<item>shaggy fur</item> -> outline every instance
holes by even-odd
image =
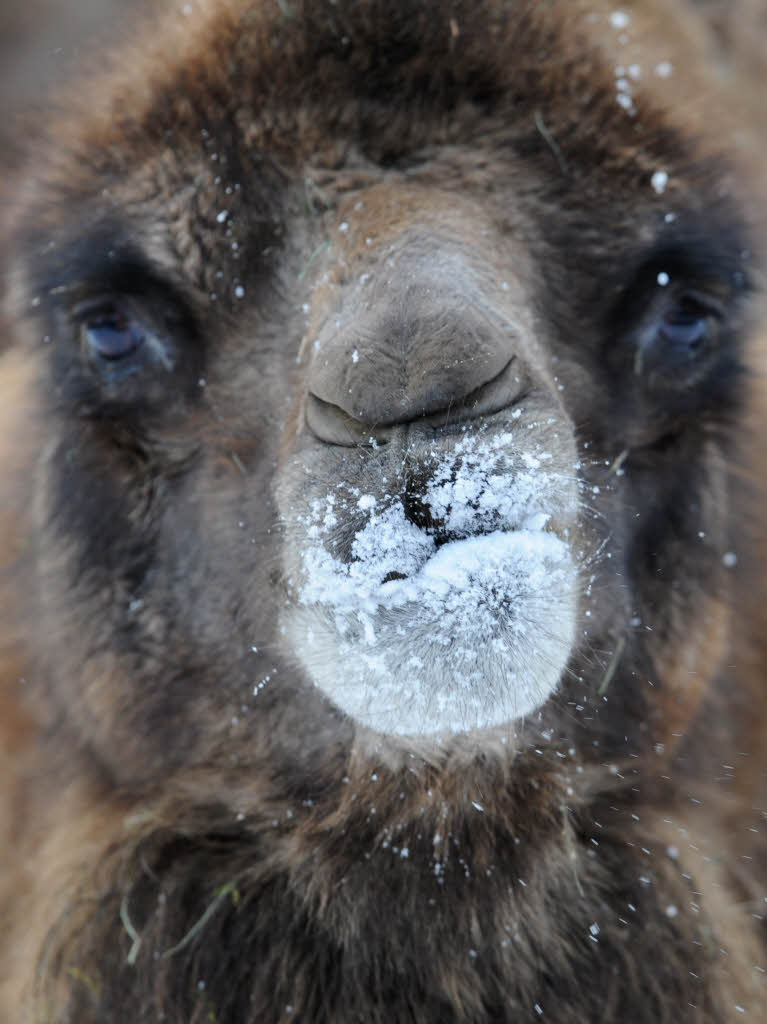
[[[521,0],[206,0],[159,18],[95,80],[77,85],[35,145],[6,237],[8,334],[0,364],[0,601],[2,812],[0,1015],[4,1021],[261,1024],[293,1019],[314,1024],[553,1022],[722,1022],[760,1019],[767,996],[767,894],[764,463],[759,193],[763,154],[747,119],[733,128],[729,87],[702,66],[710,38],[693,13],[651,0],[628,5],[629,27],[611,24],[607,6]],[[556,421],[563,453],[575,450],[578,505],[568,536],[579,557],[578,635],[556,693],[524,721],[440,739],[384,736],[342,715],[311,682],[280,627],[300,568],[294,509],[306,511],[340,480],[364,494],[400,487],[417,519],[420,462],[405,481],[385,460],[398,444],[331,444],[306,427],[307,391],[323,376],[311,343],[331,316],[355,322],[355,288],[363,275],[415,250],[442,246],[465,255],[489,294],[505,280],[522,329],[513,352],[529,390],[484,423]],[[660,274],[715,312],[710,345],[690,359],[642,348]],[[146,326],[153,339],[124,361],[100,362],[89,348],[88,309],[105,301]],[[450,446],[451,426],[412,413],[408,459],[423,435]],[[348,560],[357,521],[344,509],[337,547]],[[366,395],[376,400],[394,386],[383,368]],[[401,316],[403,307],[383,293],[376,310]],[[424,374],[444,369],[424,345]],[[671,79],[652,70],[671,59]]]

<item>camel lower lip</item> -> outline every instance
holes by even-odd
[[[335,488],[294,521],[302,555],[290,577],[294,598],[283,611],[283,626],[310,679],[345,713],[378,731],[406,735],[444,734],[503,725],[540,707],[558,686],[575,642],[578,574],[564,523],[575,523],[576,507],[569,474],[544,450],[521,447],[521,432],[515,426],[490,433],[466,431],[444,448],[425,445],[415,461],[420,468],[419,503],[441,530],[431,533],[413,514],[407,490],[378,494]]]
[[[365,575],[362,563],[341,563],[320,547],[305,556],[306,582],[290,628],[297,648],[313,680],[347,713],[378,730],[406,735],[461,731],[498,725],[526,714],[542,704],[558,684],[574,638],[576,573],[568,544],[552,532],[540,529],[501,531],[465,538],[420,551],[421,561],[404,577],[381,583],[378,575]],[[334,667],[339,659],[327,656],[335,648],[347,667],[341,679]]]

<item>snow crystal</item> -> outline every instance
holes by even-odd
[[[667,78],[671,76],[673,72],[673,66],[671,62],[666,60],[658,63],[655,67],[654,71],[657,76],[663,78]]]
[[[235,298],[241,299],[244,297],[245,293],[244,287],[240,285],[237,285],[234,290]]]
[[[668,183],[669,177],[668,173],[663,170],[659,170],[654,172],[651,178],[651,183],[652,187],[657,194],[660,195],[664,193]]]
[[[627,28],[630,23],[630,17],[626,12],[620,11],[611,12],[610,19],[611,26],[617,30],[623,29]]]
[[[222,210],[217,214],[216,219],[218,223],[224,223],[228,216],[228,210]]]
[[[665,287],[669,284],[670,280],[669,274],[665,272],[660,272],[657,276],[657,282],[660,287]]]
[[[619,92],[616,93],[616,100],[618,104],[630,113],[635,112],[635,107],[631,95],[625,92]]]
[[[728,568],[732,568],[736,566],[738,561],[737,556],[734,552],[726,552],[722,559],[724,566]]]
[[[502,523],[511,523],[518,527],[542,531],[549,517],[545,507],[544,493],[547,486],[554,483],[552,475],[540,469],[551,458],[547,455],[537,458],[527,451],[520,457],[525,470],[509,474],[504,458],[504,452],[511,444],[511,435],[504,433],[478,445],[472,437],[463,439],[455,445],[455,455],[460,461],[460,471],[456,473],[454,459],[448,459],[436,468],[426,489],[425,502],[433,516],[442,522],[447,533],[468,537],[489,530]]]

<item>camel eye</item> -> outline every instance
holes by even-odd
[[[638,334],[634,365],[635,374],[644,377],[648,384],[668,388],[689,388],[703,377],[712,365],[718,349],[717,341],[724,314],[712,300],[685,295],[667,297],[659,308],[653,310]]]
[[[167,382],[166,375],[172,373],[176,367],[179,353],[174,338],[177,328],[170,318],[145,312],[137,301],[127,297],[124,301],[100,300],[83,303],[72,311],[76,334],[82,355],[92,374],[98,381],[103,394],[110,398],[146,400],[153,387],[161,387]]]
[[[701,351],[715,330],[715,321],[710,313],[702,309],[681,304],[676,308],[668,311],[662,318],[658,327],[659,338],[678,359],[692,359]]]
[[[138,350],[145,341],[147,332],[143,326],[135,320],[119,311],[109,310],[89,317],[81,326],[81,336],[90,353],[100,359],[112,363],[126,358]]]

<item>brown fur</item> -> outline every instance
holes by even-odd
[[[765,354],[761,285],[763,155],[756,101],[734,126],[728,105],[759,76],[728,83],[706,65],[713,36],[691,6],[636,1],[623,43],[600,5],[519,0],[250,2],[206,0],[149,27],[98,80],[76,86],[33,149],[7,237],[9,339],[0,363],[0,736],[3,874],[0,878],[0,1019],[11,1021],[258,1024],[289,1019],[321,1024],[631,1021],[711,1024],[761,1018],[767,994],[767,781],[764,486]],[[306,507],[339,479],[374,494],[385,469],[395,486],[415,486],[375,448],[322,443],[305,426],[308,380],[333,388],[311,345],[333,315],[357,325],[383,310],[397,328],[419,307],[397,273],[412,257],[415,276],[438,248],[461,255],[490,305],[505,278],[522,325],[514,354],[532,381],[522,424],[550,416],[564,456],[577,449],[579,501],[572,542],[584,549],[576,642],[556,694],[526,719],[441,740],[384,736],[341,714],[310,681],[277,618],[296,597],[290,575],[297,534],[285,508]],[[680,393],[638,382],[626,332],[642,273],[676,246],[701,258],[693,283],[723,293],[729,358]],[[114,401],[91,370],[71,312],[111,267],[126,265],[111,290],[130,293],[160,334],[179,340],[173,372],[119,380]],[[370,431],[390,430],[409,394],[391,387],[384,358],[359,402],[378,411]],[[391,290],[369,309],[353,287],[391,251]],[[615,64],[642,64],[634,117],[616,103]],[[407,407],[413,448],[425,430],[448,446],[451,431]],[[393,360],[398,351],[360,329],[350,337]],[[340,391],[327,401],[350,429],[355,416]],[[347,556],[357,524],[350,511],[337,539]],[[649,183],[658,168],[670,173],[662,199]],[[451,314],[462,269],[440,299]],[[650,73],[664,59],[676,65],[671,82]],[[460,309],[446,346],[464,345]],[[425,369],[444,369],[420,337]]]

